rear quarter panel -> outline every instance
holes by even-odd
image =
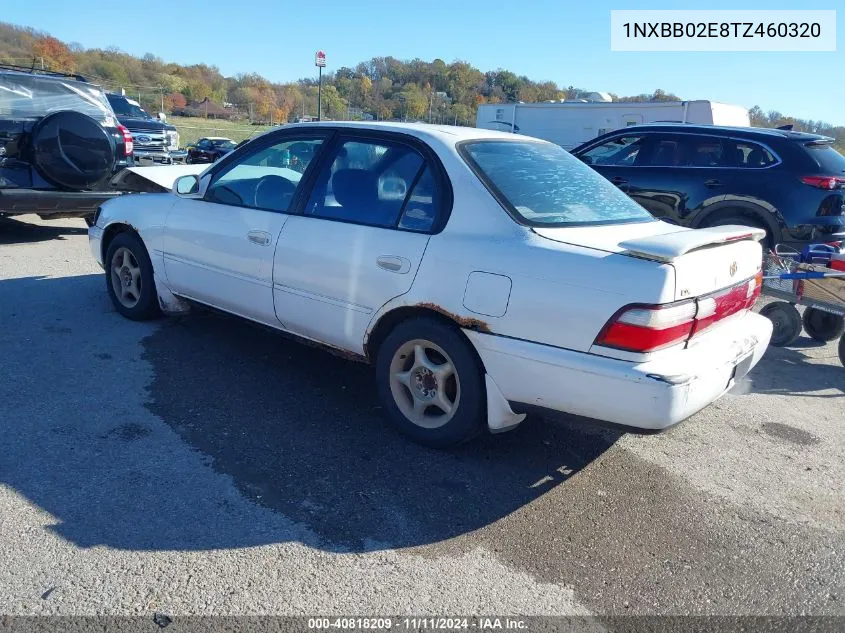
[[[454,199],[452,211],[444,231],[431,237],[411,290],[382,307],[372,318],[369,332],[384,314],[399,307],[420,306],[447,314],[464,327],[575,350],[587,351],[601,328],[621,306],[634,302],[664,302],[674,300],[674,271],[670,266],[555,241],[540,236],[513,220],[466,165],[454,147],[432,143],[450,176]],[[511,286],[504,314],[497,316],[472,311],[465,306],[468,279],[473,272],[485,272],[510,278]],[[620,224],[620,239],[624,239],[626,227]]]

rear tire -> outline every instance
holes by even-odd
[[[771,345],[777,347],[784,347],[790,345],[800,336],[802,329],[802,323],[801,316],[797,309],[790,303],[782,301],[778,301],[766,305],[760,310],[760,314],[768,318],[773,323],[773,330],[770,342]]]
[[[135,233],[124,232],[118,234],[109,244],[104,262],[106,270],[106,283],[108,293],[117,311],[126,318],[138,321],[150,320],[159,316],[160,312],[152,265],[143,241]]]
[[[804,312],[802,319],[804,329],[811,338],[821,342],[829,342],[841,337],[845,329],[845,317],[840,316],[814,308],[808,307]]]
[[[399,431],[418,443],[437,448],[444,448],[464,443],[481,433],[486,423],[486,395],[482,369],[469,343],[456,328],[430,318],[421,317],[402,322],[388,335],[379,347],[376,362],[376,377],[378,393],[389,419]]]
[[[706,218],[702,223],[699,228],[707,228],[720,226],[735,225],[748,226],[761,229],[765,231],[766,235],[761,242],[764,252],[764,256],[773,246],[773,237],[770,230],[759,221],[749,217],[741,215],[731,215],[711,218]]]

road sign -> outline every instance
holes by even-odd
[[[318,51],[315,56],[315,66],[322,68],[326,66],[326,54],[322,51]]]

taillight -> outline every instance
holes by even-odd
[[[121,124],[118,124],[117,127],[123,136],[124,144],[124,155],[128,156],[132,155],[134,148],[133,138],[131,133],[128,128]]]
[[[821,189],[828,190],[834,190],[845,185],[845,178],[841,178],[833,176],[806,176],[801,178],[801,181],[805,184]]]
[[[751,308],[760,294],[763,274],[761,269],[754,278],[715,294],[675,304],[651,305],[636,304],[623,308],[605,325],[595,340],[596,345],[641,353],[652,352],[686,342],[702,331],[715,323],[732,315]]]

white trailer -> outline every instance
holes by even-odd
[[[747,127],[751,125],[748,111],[745,107],[702,100],[693,101],[647,102],[572,101],[512,104],[483,104],[478,107],[476,127],[486,129],[509,131],[539,138],[553,142],[568,150],[605,133],[633,125],[661,122],[672,122]]]

